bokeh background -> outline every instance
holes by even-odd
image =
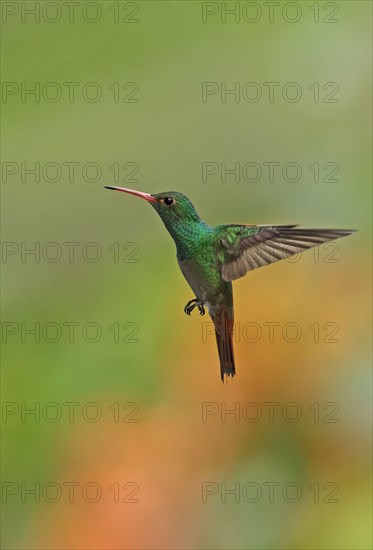
[[[68,102],[66,90],[56,103],[19,94],[2,96],[3,169],[17,172],[3,178],[3,237],[13,253],[3,256],[3,323],[3,353],[3,479],[6,483],[2,517],[3,548],[134,549],[147,548],[234,549],[356,549],[371,548],[370,420],[371,416],[370,333],[370,94],[371,2],[297,2],[302,17],[295,23],[281,1],[272,23],[262,2],[257,23],[222,16],[223,3],[209,3],[214,14],[203,23],[201,1],[141,1],[134,3],[117,2],[78,3],[71,23],[64,8],[62,18],[52,24],[54,5],[37,23],[28,15],[23,23],[20,2],[6,8],[2,39],[3,81],[17,84],[78,82],[74,101]],[[202,337],[208,318],[186,317],[182,307],[193,296],[177,267],[173,243],[153,210],[144,201],[104,190],[102,185],[116,183],[147,191],[178,190],[190,196],[202,217],[210,223],[297,223],[311,227],[357,228],[360,232],[340,241],[331,262],[329,249],[253,272],[234,284],[237,327],[236,345],[237,378],[221,385],[214,336]],[[203,162],[260,163],[264,173],[257,183],[215,174],[202,181]],[[222,103],[219,83],[260,83],[264,97],[255,103],[230,96]],[[303,169],[299,182],[286,181],[279,172],[271,183],[263,162],[297,162]],[[22,324],[31,329],[36,324],[63,327],[61,338],[56,343],[22,335]],[[63,172],[53,183],[53,169],[38,182],[26,174],[22,181],[22,162],[28,166],[56,162]],[[299,102],[284,101],[280,92],[287,82],[297,82],[303,92]],[[92,81],[102,88],[102,99],[92,103],[82,97],[82,86]],[[302,328],[301,338],[293,344],[282,337],[282,328],[291,321]],[[281,496],[285,483],[297,483],[303,493],[296,503]],[[54,243],[39,260],[21,253],[22,247],[44,246]],[[202,82],[218,82],[219,92],[202,102]],[[324,103],[326,82],[338,83],[337,102]],[[326,162],[338,164],[337,181],[324,181]],[[293,423],[281,412],[292,402],[302,413]],[[263,492],[254,503],[255,488],[246,499],[242,491],[247,483],[257,483]],[[264,82],[279,82],[274,101],[269,103]],[[42,490],[49,482],[65,489],[53,504],[53,485],[46,497]],[[82,494],[85,483],[98,483],[103,495],[93,503],[95,488]],[[267,322],[281,323],[272,343],[268,339]],[[102,174],[94,182],[94,171],[83,172],[82,166],[95,162]],[[208,481],[217,493],[202,500],[202,485]],[[95,327],[84,333],[86,323],[97,323],[103,334],[93,343]],[[243,331],[249,321],[262,329],[262,336],[254,343],[255,330]],[[228,494],[224,503],[224,483],[241,491],[236,498]],[[68,499],[67,482],[78,483],[73,503]],[[40,483],[40,503],[25,492]],[[319,81],[321,100],[315,103],[310,86]],[[64,243],[77,243],[73,260],[69,260]],[[41,407],[40,418],[20,413],[31,407]],[[77,323],[72,343],[68,337],[66,322]],[[79,162],[71,182],[65,163]],[[203,402],[218,411],[203,420]],[[278,483],[272,503],[265,482]],[[263,414],[257,422],[248,422],[244,411],[254,418],[254,407]],[[271,423],[265,403],[278,403]],[[320,162],[320,182],[308,167]],[[113,101],[115,81],[121,86],[119,102]],[[60,259],[52,262],[54,246],[64,251]],[[66,403],[77,403],[70,423]],[[238,416],[224,416],[224,407],[238,410]],[[103,254],[98,261],[88,261],[98,248]],[[102,12],[96,23],[85,20],[94,18],[98,4]],[[132,91],[137,102],[121,102]],[[114,22],[116,15],[139,22]],[[315,322],[320,328],[319,343],[314,338]],[[102,414],[97,422],[89,421],[98,409]],[[138,502],[123,502],[133,492]],[[120,485],[119,503],[115,497],[115,483]],[[113,163],[122,166],[116,180]],[[314,497],[317,483],[321,501]]]

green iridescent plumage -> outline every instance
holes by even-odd
[[[181,270],[195,294],[195,298],[189,301],[183,310],[189,315],[197,306],[201,314],[205,313],[204,306],[207,307],[214,324],[219,355],[221,378],[235,375],[235,366],[232,339],[232,334],[234,319],[232,281],[244,275],[249,271],[275,262],[334,239],[351,234],[352,230],[316,229],[303,229],[293,225],[262,226],[233,224],[210,226],[201,220],[189,198],[178,192],[165,192],[152,195],[124,188],[108,187],[113,189],[139,196],[147,200],[158,213],[176,245],[177,259]]]

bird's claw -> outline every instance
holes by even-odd
[[[184,311],[189,317],[196,306],[198,308],[200,315],[204,315],[205,313],[205,309],[202,302],[200,302],[196,299],[193,299],[188,302],[184,308]]]
[[[193,306],[189,305],[188,306],[189,302],[184,308],[184,312],[189,316],[190,316],[193,309]]]

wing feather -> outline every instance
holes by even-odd
[[[316,229],[302,229],[295,225],[273,226],[261,226],[239,225],[230,224],[216,227],[219,237],[220,247],[218,257],[222,258],[221,267],[222,277],[227,281],[231,281],[241,277],[248,271],[276,262],[335,239],[351,234],[354,230]]]

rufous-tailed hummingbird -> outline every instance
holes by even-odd
[[[300,229],[295,225],[252,225],[234,224],[211,226],[202,221],[188,197],[181,193],[172,191],[152,194],[115,186],[106,186],[106,188],[131,194],[146,199],[158,213],[176,245],[178,263],[183,274],[196,296],[184,306],[184,311],[189,316],[196,306],[202,316],[206,305],[214,325],[220,362],[221,379],[235,375],[235,366],[232,337],[234,319],[232,281],[243,276],[249,271],[270,264],[326,242],[351,234],[353,230],[319,229]]]

